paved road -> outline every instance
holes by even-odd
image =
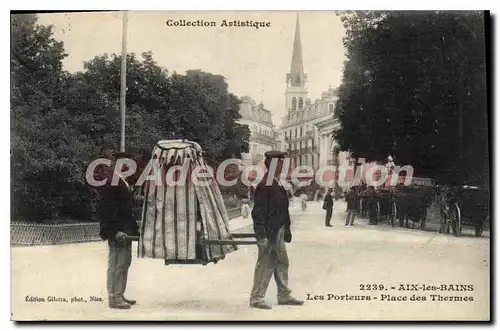
[[[276,306],[276,287],[272,282],[266,299],[274,306],[270,312],[248,308],[248,299],[256,256],[256,246],[243,246],[216,265],[200,266],[164,266],[161,260],[134,259],[129,277],[128,296],[138,300],[139,304],[127,312],[107,309],[105,286],[107,245],[103,242],[39,247],[16,247],[12,249],[12,296],[13,318],[17,320],[35,319],[62,320],[86,319],[91,320],[314,320],[399,320],[403,319],[478,320],[489,320],[490,269],[489,237],[478,238],[470,237],[457,238],[432,232],[389,227],[385,225],[369,226],[365,220],[358,220],[354,227],[344,227],[345,202],[336,202],[332,228],[324,228],[322,204],[312,202],[305,213],[296,204],[292,204],[293,242],[287,246],[291,264],[289,282],[295,296],[304,299],[316,296],[317,300],[307,300],[303,307],[290,307]],[[473,291],[397,291],[401,283],[436,286],[455,284],[472,285]],[[26,302],[26,296],[49,297],[82,297],[88,302]],[[431,295],[471,297],[473,301],[461,302],[433,301]],[[239,218],[231,222],[232,230],[251,232],[250,221]],[[360,285],[384,285],[385,290],[362,290]],[[414,294],[426,298],[426,301],[409,301]],[[104,302],[90,302],[90,296],[102,298]],[[387,301],[387,299],[404,300],[408,301]]]

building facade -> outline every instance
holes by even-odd
[[[275,127],[272,121],[270,110],[265,109],[262,103],[258,104],[251,98],[248,96],[243,96],[241,99],[240,109],[241,119],[238,120],[238,123],[249,126],[251,134],[249,141],[249,153],[242,153],[242,160],[245,165],[260,163],[264,158],[264,153],[273,149],[277,146],[275,141],[276,133]]]
[[[299,17],[297,16],[290,71],[286,76],[286,102],[287,114],[282,120],[281,133],[283,141],[280,145],[281,149],[288,152],[291,160],[291,166],[306,165],[310,166],[315,170],[322,166],[337,164],[334,152],[335,146],[333,135],[333,131],[338,124],[333,115],[337,98],[335,90],[331,87],[322,94],[321,98],[313,102],[308,98],[307,79],[303,64]]]

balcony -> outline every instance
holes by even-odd
[[[261,143],[270,145],[274,145],[275,139],[276,138],[266,135],[265,135],[258,133],[254,133],[251,135],[251,139]]]
[[[293,151],[289,150],[289,154],[292,155],[298,155],[296,156],[308,154],[315,153],[317,149],[316,147],[304,147]]]

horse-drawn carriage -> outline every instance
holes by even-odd
[[[383,187],[376,190],[371,190],[367,189],[359,193],[359,211],[360,215],[364,217],[369,215],[370,209],[374,209],[372,211],[378,223],[385,218],[391,218],[392,216],[391,212],[392,202],[392,193],[391,189]]]
[[[397,186],[393,194],[392,205],[392,212],[391,225],[394,226],[399,219],[399,225],[409,227],[408,223],[411,219],[414,228],[414,223],[420,223],[420,228],[424,230],[426,223],[427,215],[427,211],[436,195],[435,187],[429,186],[420,186],[422,185],[405,186]]]
[[[456,236],[460,236],[465,225],[474,227],[475,232],[475,236],[480,237],[482,234],[485,226],[489,226],[490,218],[490,189],[473,186],[464,186],[445,189],[441,189],[440,198],[442,232],[449,233],[451,229]]]
[[[399,222],[400,226],[404,226],[408,227],[408,221],[412,220],[413,224],[420,223],[421,230],[425,228],[425,223],[427,215],[427,211],[435,197],[435,189],[433,185],[412,185],[406,186],[402,184],[395,186],[381,187],[377,189],[369,189],[359,190],[359,212],[362,217],[367,217],[370,210],[373,217],[379,222],[385,219],[389,221],[393,227]]]

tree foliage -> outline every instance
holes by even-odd
[[[39,221],[59,219],[93,220],[97,195],[86,185],[85,174],[86,166],[96,158],[118,151],[120,139],[120,112],[119,105],[121,56],[104,54],[96,56],[85,64],[84,70],[72,74],[64,71],[62,61],[66,56],[63,43],[54,39],[51,27],[38,24],[35,15],[11,15],[11,64],[12,92],[11,109],[12,219]],[[239,99],[228,91],[228,86],[223,76],[196,70],[188,71],[185,75],[171,74],[155,62],[151,52],[145,52],[139,57],[132,53],[127,56],[126,133],[126,151],[150,151],[156,142],[163,139],[187,139],[197,141],[204,149],[209,163],[215,164],[230,156],[239,157],[241,152],[248,149],[249,132],[248,127],[237,124],[239,117]]]
[[[382,161],[390,154],[395,156],[397,164],[414,166],[417,175],[434,177],[443,182],[452,183],[469,182],[485,184],[489,182],[488,128],[487,123],[485,24],[483,12],[430,12],[348,12],[340,14],[347,32],[344,41],[347,52],[347,58],[335,113],[342,126],[334,133],[342,149],[351,151],[355,157],[363,157],[375,161]]]

